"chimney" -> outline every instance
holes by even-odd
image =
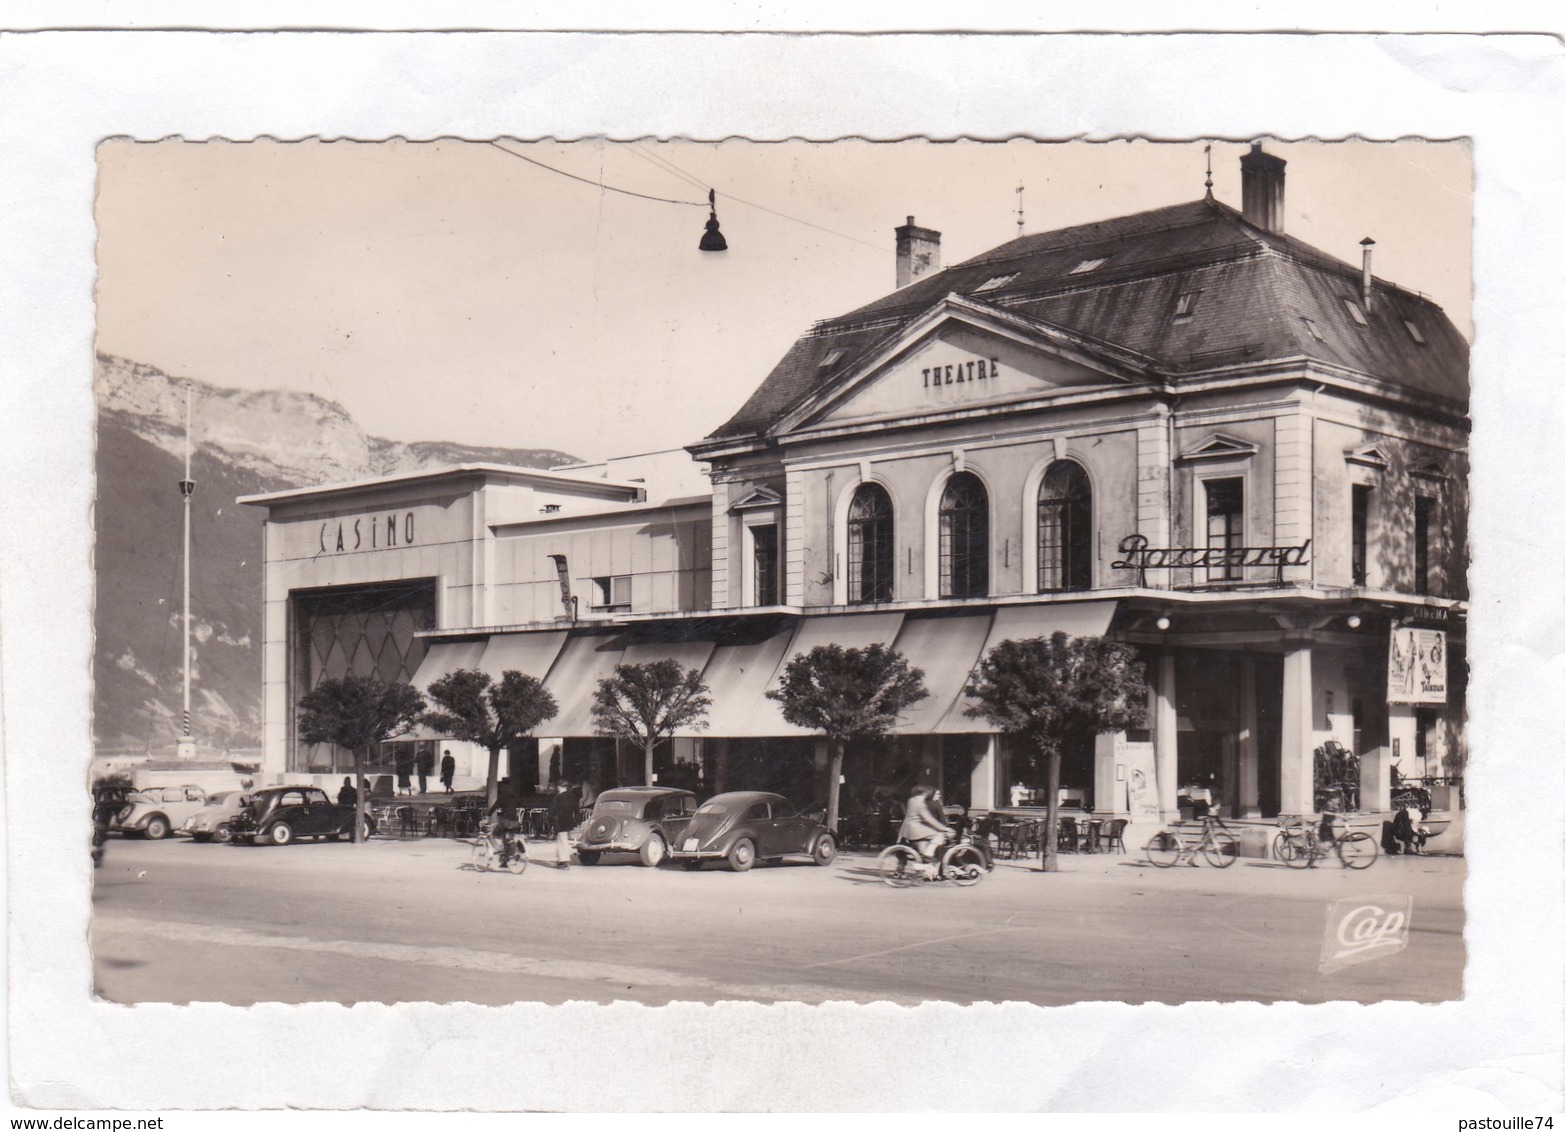
[[[901,288],[923,276],[940,270],[940,231],[915,226],[914,217],[909,215],[906,224],[895,229],[896,245],[896,288]]]
[[[1366,312],[1372,310],[1372,280],[1371,265],[1372,249],[1375,243],[1374,239],[1366,237],[1361,242],[1363,253],[1361,283],[1361,292],[1362,304]]]
[[[1250,151],[1241,157],[1243,216],[1253,225],[1273,233],[1282,234],[1284,230],[1284,172],[1287,161],[1263,152],[1260,142],[1254,142]]]

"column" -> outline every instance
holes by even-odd
[[[1239,793],[1239,818],[1260,818],[1259,797],[1259,760],[1257,738],[1256,676],[1253,664],[1244,664],[1240,671],[1239,706],[1240,713],[1238,743]]]
[[[1173,820],[1178,814],[1177,795],[1177,718],[1175,706],[1175,660],[1173,650],[1167,649],[1161,657],[1154,703],[1154,740],[1158,806],[1165,821]]]
[[[1314,811],[1314,759],[1312,651],[1308,643],[1290,642],[1284,654],[1280,770],[1280,807],[1284,814],[1306,814]]]
[[[1002,804],[997,798],[998,773],[999,767],[998,736],[991,734],[984,737],[983,753],[975,762],[970,777],[970,794],[972,806],[977,809],[989,809]]]
[[[707,748],[711,754],[712,764],[710,772],[711,786],[715,794],[727,791],[730,740],[726,738],[708,740]]]

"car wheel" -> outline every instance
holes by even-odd
[[[835,839],[830,833],[823,833],[817,841],[811,855],[814,862],[817,866],[828,866],[834,861],[837,851]]]
[[[279,821],[270,828],[270,839],[273,845],[282,846],[289,844],[293,839],[294,834],[292,828],[287,822]]]
[[[193,841],[197,843],[204,843],[211,840],[213,835],[209,833],[192,833],[191,836]]]
[[[144,828],[144,836],[150,840],[160,840],[166,837],[170,830],[169,822],[161,815],[155,815],[149,818]]]
[[[594,866],[599,863],[600,855],[600,851],[581,850],[577,849],[577,857],[580,863],[585,866]]]
[[[736,872],[749,871],[755,863],[756,857],[755,846],[753,842],[746,838],[742,838],[732,846],[727,856],[727,860],[731,869]]]
[[[680,861],[681,866],[688,871],[699,871],[704,863],[700,858],[696,859],[688,859]]]
[[[639,854],[642,865],[648,867],[656,867],[666,856],[667,851],[665,842],[659,834],[653,833],[648,838],[641,848]]]

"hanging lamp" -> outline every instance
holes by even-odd
[[[727,243],[719,228],[719,223],[715,213],[715,190],[709,189],[709,199],[710,213],[709,218],[705,225],[705,230],[700,240],[699,249],[705,252],[719,252],[727,250]]]

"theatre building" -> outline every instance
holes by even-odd
[[[671,656],[704,672],[714,702],[707,726],[669,744],[658,778],[701,788],[776,787],[804,804],[822,793],[823,744],[786,724],[766,694],[788,658],[821,642],[892,644],[924,671],[928,692],[888,738],[850,748],[844,774],[850,799],[922,778],[963,804],[989,809],[1037,799],[1012,779],[1007,739],[965,712],[964,684],[977,660],[998,640],[1055,632],[1116,637],[1139,648],[1151,688],[1147,727],[1066,754],[1061,781],[1066,802],[1153,821],[1175,813],[1182,790],[1203,787],[1232,814],[1261,817],[1316,809],[1316,750],[1332,740],[1358,756],[1360,807],[1386,808],[1394,765],[1407,777],[1458,775],[1464,762],[1468,345],[1436,304],[1373,275],[1368,239],[1360,263],[1344,263],[1284,234],[1284,162],[1255,146],[1243,159],[1243,209],[1206,199],[1015,240],[946,269],[938,232],[909,221],[897,229],[896,289],[880,300],[817,324],[795,343],[729,422],[688,449],[695,461],[629,472],[611,465],[546,473],[483,466],[246,499],[267,506],[266,770],[279,775],[339,771],[342,756],[297,742],[293,704],[321,676],[367,670],[424,684],[457,666],[523,670],[543,678],[561,704],[535,750],[518,753],[512,773],[525,775],[558,745],[567,776],[637,781],[639,760],[592,736],[591,688],[617,664]]]

